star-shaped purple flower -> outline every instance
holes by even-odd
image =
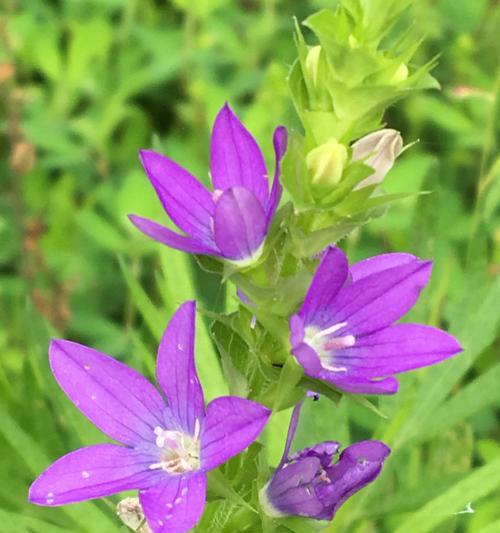
[[[392,394],[398,391],[398,381],[391,375],[437,363],[461,351],[461,347],[454,337],[437,328],[416,324],[392,324],[413,306],[429,279],[432,267],[432,261],[425,261],[407,253],[393,253],[378,255],[349,266],[345,255],[339,248],[331,247],[325,253],[318,267],[301,308],[290,320],[292,352],[309,376],[330,382],[337,388],[351,393],[370,394]]]
[[[210,192],[192,175],[169,158],[152,151],[144,150],[140,153],[143,166],[167,214],[185,235],[181,235],[150,220],[130,214],[131,221],[148,236],[171,247],[191,253],[216,256],[240,266],[246,266],[259,258],[262,252],[266,235],[283,191],[279,181],[281,159],[286,149],[287,135],[284,127],[277,127],[274,134],[274,146],[276,157],[274,181],[270,192],[267,172],[263,156],[254,138],[226,103],[216,117],[211,139],[210,156],[210,172],[214,190]]]
[[[326,441],[288,456],[297,424],[301,405],[297,405],[294,410],[291,420],[284,452],[282,459],[270,480],[259,494],[260,503],[267,515],[274,517],[297,515],[322,520],[331,520],[339,508],[347,499],[366,485],[377,478],[390,451],[389,447],[381,441],[372,440],[358,442],[346,448],[335,463],[334,459],[341,445],[335,441]]]
[[[206,491],[206,473],[248,447],[261,434],[271,412],[261,405],[245,399],[231,396],[217,398],[210,402],[205,410],[202,390],[196,372],[194,358],[195,302],[187,302],[178,309],[166,329],[159,348],[156,375],[164,396],[139,373],[110,357],[90,348],[66,340],[54,340],[50,347],[50,362],[53,373],[60,386],[77,407],[103,432],[124,445],[100,444],[79,449],[60,458],[35,480],[29,491],[29,501],[38,505],[57,506],[105,496],[132,489],[138,489],[141,504],[150,528],[156,533],[188,531],[196,524],[203,511]]]

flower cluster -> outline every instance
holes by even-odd
[[[156,376],[160,391],[136,371],[98,351],[67,340],[52,340],[49,352],[51,369],[57,382],[76,407],[105,434],[119,444],[106,443],[82,448],[58,459],[32,483],[28,500],[40,506],[58,506],[105,496],[132,489],[139,490],[139,501],[121,505],[119,514],[143,516],[153,533],[181,533],[194,527],[202,515],[207,493],[207,473],[242,452],[258,438],[270,417],[272,404],[235,396],[216,397],[206,407],[194,360],[195,301],[182,303],[169,322],[158,349]],[[442,330],[418,324],[395,324],[415,303],[429,279],[432,263],[403,252],[379,255],[351,265],[342,249],[331,244],[317,257],[310,258],[308,265],[316,270],[299,306],[286,316],[289,326],[288,358],[296,358],[306,375],[350,394],[394,394],[399,384],[392,375],[441,361],[461,351],[457,341]],[[281,196],[280,163],[287,146],[287,131],[281,126],[274,131],[275,166],[274,179],[270,188],[264,159],[255,140],[226,103],[215,120],[210,149],[212,192],[168,157],[149,151],[140,152],[143,166],[167,214],[184,234],[179,234],[152,221],[133,215],[130,220],[146,235],[166,245],[193,254],[209,255],[233,266],[240,277],[254,268],[256,280],[263,276],[259,263],[266,260],[263,250]],[[327,440],[290,455],[301,406],[300,400],[294,409],[282,460],[258,494],[262,511],[272,519],[294,515],[330,521],[344,501],[378,476],[391,449],[383,442],[369,440],[351,444],[337,456],[341,444]],[[306,161],[316,191],[332,189],[341,181],[346,162],[360,162],[371,170],[351,185],[352,191],[380,184],[403,146],[399,132],[383,128],[356,141],[348,149],[333,138],[309,152]],[[251,301],[257,313],[260,303]]]

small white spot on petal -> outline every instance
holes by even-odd
[[[90,473],[89,472],[84,470],[84,471],[81,472],[82,477],[86,479],[88,479],[90,477]]]
[[[96,399],[96,395],[92,394],[90,398],[91,398],[91,400],[95,401]]]
[[[168,509],[171,509],[173,507],[171,503],[166,503],[165,507]]]
[[[173,515],[171,514],[169,514],[165,516],[165,518],[166,520],[170,520],[171,519]]]
[[[184,496],[188,493],[188,488],[186,487],[184,487],[181,492],[181,495]]]
[[[175,505],[177,505],[181,503],[182,499],[183,498],[179,497],[175,499],[174,504]]]
[[[163,526],[164,524],[165,523],[161,520],[158,520],[158,524],[159,526]]]
[[[52,498],[47,498],[46,501],[47,504],[51,504],[54,503],[54,499]]]
[[[87,370],[87,371],[91,369],[91,365],[87,363],[85,364],[84,365],[84,369]]]
[[[179,343],[178,345],[177,343],[177,348],[182,351],[184,348],[184,346],[183,345]]]

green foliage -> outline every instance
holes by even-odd
[[[235,393],[262,401],[276,410],[263,438],[267,452],[257,443],[211,476],[208,508],[196,531],[261,531],[381,531],[495,532],[500,528],[500,477],[498,363],[500,237],[498,231],[500,197],[498,33],[500,6],[487,0],[429,1],[345,0],[336,12],[335,3],[313,0],[231,2],[224,0],[155,2],[6,0],[0,8],[0,246],[0,520],[4,531],[97,533],[121,530],[113,509],[117,498],[48,510],[26,504],[27,488],[36,475],[61,453],[104,439],[59,392],[48,367],[46,352],[50,336],[62,336],[94,346],[152,376],[156,343],[173,310],[186,299],[198,299],[197,365],[207,400],[227,392],[226,376]],[[409,319],[440,325],[457,335],[466,350],[459,358],[403,377],[400,394],[368,406],[302,375],[288,355],[287,316],[298,306],[316,265],[311,257],[332,241],[340,241],[353,260],[384,251],[406,251],[435,259],[433,281]],[[147,241],[132,228],[125,215],[133,212],[165,222],[162,211],[139,166],[137,150],[155,145],[206,181],[209,132],[215,113],[225,99],[231,101],[272,160],[271,132],[278,122],[294,126],[284,164],[285,199],[269,240],[283,245],[283,256],[277,257],[268,245],[258,269],[237,273],[203,258],[198,261]],[[380,479],[348,502],[329,526],[295,518],[277,521],[258,517],[258,495],[283,449],[290,405],[302,397],[306,388],[323,393],[321,401],[306,404],[294,447],[305,446],[324,439],[340,439],[343,445],[372,436],[386,440],[394,450]],[[399,129],[407,142],[421,141],[404,152],[383,183],[383,192],[368,188],[352,190],[367,174],[363,162],[348,162],[338,188],[320,201],[311,193],[306,153],[334,136],[346,145],[383,124]],[[259,307],[244,306],[221,280],[224,273]],[[443,91],[415,92],[438,86],[428,73],[431,68]],[[416,21],[409,33],[409,4]],[[470,501],[476,514],[460,513]]]

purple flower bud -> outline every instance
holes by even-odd
[[[372,440],[358,442],[346,448],[335,462],[335,457],[340,447],[337,441],[326,441],[304,449],[292,455],[288,454],[296,430],[302,403],[295,407],[291,419],[282,460],[270,480],[259,493],[260,504],[267,515],[273,517],[292,515],[302,516],[322,520],[331,520],[340,506],[353,494],[376,479],[390,450],[383,442]]]

